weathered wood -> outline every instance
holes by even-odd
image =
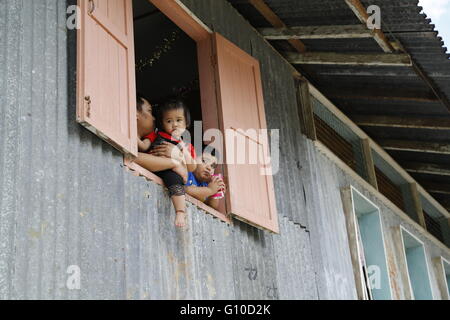
[[[408,172],[418,173],[422,174],[426,174],[444,176],[450,176],[450,166],[441,165],[428,163],[408,162],[403,164],[403,165]]]
[[[249,0],[250,4],[252,4],[255,8],[273,27],[278,28],[287,28],[286,24],[279,18],[265,2],[264,0]],[[293,39],[288,41],[297,51],[301,53],[306,52],[306,48],[304,44],[299,40],[297,39]]]
[[[437,154],[450,154],[450,145],[447,143],[442,143],[424,142],[416,141],[394,140],[378,140],[379,143],[385,150],[402,151],[419,152]]]
[[[348,65],[371,66],[411,66],[412,62],[410,56],[407,54],[365,54],[343,53],[317,52],[309,52],[304,54],[292,53],[286,53],[284,54],[288,61],[293,64],[309,64],[332,65]]]
[[[409,274],[406,257],[402,232],[402,226],[394,226],[396,227],[391,227],[394,249],[396,253],[397,260],[397,264],[398,272],[400,275],[403,286],[404,300],[414,300],[414,295],[410,279]]]
[[[350,248],[351,259],[353,267],[355,282],[357,292],[357,296],[359,300],[366,300],[365,287],[362,280],[363,278],[360,256],[361,255],[360,248],[358,244],[358,239],[357,220],[354,211],[353,207],[354,205],[352,199],[351,189],[352,188],[349,187],[341,189],[341,193],[343,208],[346,220],[347,232],[348,239]]]
[[[330,93],[327,95],[331,98],[350,100],[389,100],[400,101],[423,102],[427,103],[431,102],[435,103],[440,101],[437,98],[430,94],[422,94],[420,93],[407,91],[402,93],[396,92],[393,96],[388,95],[380,94],[380,90],[374,89],[364,90],[364,93],[350,94],[343,94],[340,92]]]
[[[433,265],[435,269],[436,272],[435,272],[439,289],[441,294],[441,298],[444,300],[450,300],[450,295],[449,290],[447,286],[450,285],[450,282],[448,285],[447,281],[444,266],[443,264],[444,262],[442,257],[437,257],[433,259]],[[446,263],[450,264],[450,262],[446,261]]]
[[[362,25],[336,25],[332,26],[308,26],[284,28],[262,28],[258,30],[266,39],[271,40],[307,39],[340,39],[363,38],[369,38],[373,37],[374,33],[373,31],[366,28]]]
[[[373,159],[372,150],[370,146],[370,143],[368,138],[364,139],[362,139],[362,147],[364,163],[368,181],[374,188],[378,190],[378,185],[375,171],[375,167]]]
[[[432,91],[442,104],[450,111],[450,102],[446,95],[444,94],[436,84],[434,80],[430,78],[430,76],[418,65],[413,61],[413,68],[416,73],[425,83]]]
[[[409,183],[409,189],[413,201],[412,205],[416,215],[417,215],[419,223],[423,228],[427,229],[421,201],[419,191],[418,193],[417,183]]]
[[[305,81],[299,81],[297,90],[298,100],[298,112],[300,120],[302,133],[306,135],[309,139],[313,140],[317,140],[317,136],[314,119],[314,115],[308,83]]]
[[[367,22],[369,18],[366,9],[359,0],[344,0],[350,8],[362,23],[363,25],[367,27]],[[381,29],[374,29],[374,39],[383,50],[384,52],[389,53],[393,52],[394,50],[392,46]]]
[[[450,130],[450,118],[422,118],[414,117],[382,116],[378,116],[356,115],[351,117],[354,122],[360,126],[379,127],[407,128],[416,129],[446,130]]]

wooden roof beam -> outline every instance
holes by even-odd
[[[289,62],[293,64],[309,64],[332,65],[348,65],[371,66],[395,66],[408,67],[412,65],[412,62],[410,56],[406,54],[365,54],[343,53],[317,52],[302,53],[304,54],[292,53],[285,53],[284,55]]]
[[[268,40],[280,40],[303,39],[341,39],[364,38],[371,38],[374,36],[374,32],[361,25],[336,25],[332,26],[308,26],[284,28],[262,28],[258,31]]]
[[[378,142],[385,150],[396,151],[401,151],[416,152],[436,154],[441,154],[450,155],[450,145],[447,143],[422,142],[418,141],[394,140],[379,140]]]
[[[350,8],[361,22],[363,25],[367,27],[367,23],[369,16],[366,9],[359,0],[344,0]],[[374,39],[383,50],[384,52],[389,53],[394,52],[394,49],[390,43],[381,29],[374,29]]]
[[[397,101],[408,101],[430,103],[438,103],[440,102],[437,98],[432,95],[428,94],[414,95],[407,93],[402,94],[402,93],[398,94],[394,96],[383,95],[378,91],[372,91],[368,92],[356,94],[329,93],[326,93],[328,97],[336,99],[353,100],[363,100],[384,101],[388,100]]]
[[[407,162],[403,164],[403,166],[408,172],[413,173],[425,174],[443,176],[449,176],[450,178],[450,166],[441,165],[428,163],[410,162]]]
[[[428,118],[389,116],[377,116],[356,115],[350,117],[356,124],[360,126],[371,127],[387,127],[398,128],[419,129],[442,130],[450,130],[450,118]]]
[[[278,28],[287,28],[287,26],[265,2],[264,0],[249,0],[249,2],[273,27]],[[306,47],[300,40],[296,39],[292,39],[287,41],[300,53],[306,52]]]

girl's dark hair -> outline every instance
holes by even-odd
[[[177,99],[173,99],[164,103],[157,108],[156,122],[157,128],[161,130],[163,126],[162,122],[164,114],[169,111],[182,109],[183,110],[186,123],[186,127],[189,128],[191,123],[191,118],[189,110],[184,101]]]

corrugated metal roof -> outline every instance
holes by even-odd
[[[435,97],[429,86],[412,68],[400,67],[348,66],[323,65],[303,65],[296,68],[305,76],[351,118],[356,115],[396,115],[416,117],[437,117],[450,119],[450,110],[440,101],[404,101],[397,99],[369,99],[354,96],[407,97],[421,96],[428,97]],[[398,40],[418,65],[448,100],[450,96],[450,60],[441,38],[418,4],[418,0],[363,0],[362,4],[366,7],[370,5],[377,5],[381,8],[382,30],[390,41]],[[266,4],[271,8],[288,27],[322,25],[356,25],[361,23],[344,0],[265,0]],[[374,39],[327,39],[325,40],[302,40],[308,51],[347,53],[355,52],[366,53],[377,53],[382,52]],[[375,141],[383,138],[450,143],[450,130],[401,129],[385,127],[379,128],[363,127]],[[261,14],[246,0],[228,0],[255,28],[272,27]],[[400,152],[390,152],[398,162],[415,161],[415,155],[422,153]],[[272,41],[275,48],[282,52],[288,50],[295,51],[284,41]],[[413,175],[419,182],[434,181],[435,175]],[[431,164],[443,158],[450,164],[450,155],[438,155],[434,158],[429,156]],[[445,181],[450,184],[450,177]]]

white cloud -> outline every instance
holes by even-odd
[[[447,13],[450,13],[450,0],[420,0],[419,5],[423,7],[424,11],[425,14],[435,22],[436,22]]]

